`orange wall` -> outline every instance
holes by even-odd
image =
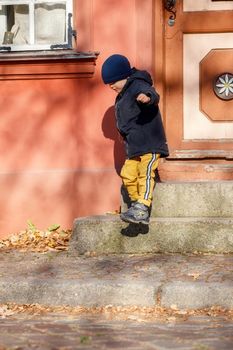
[[[28,218],[40,228],[45,228],[54,223],[59,223],[64,228],[71,228],[75,217],[96,214],[101,214],[120,208],[120,180],[118,173],[124,158],[124,151],[116,132],[113,107],[115,95],[108,87],[102,84],[100,73],[102,63],[111,53],[121,53],[127,55],[134,66],[152,71],[153,63],[153,1],[125,0],[75,0],[75,26],[78,32],[77,49],[81,51],[99,51],[100,54],[96,62],[96,69],[93,78],[71,79],[53,79],[2,81],[0,85],[0,108],[1,112],[0,125],[0,186],[1,190],[0,203],[0,236],[5,236],[25,228]]]

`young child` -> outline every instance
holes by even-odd
[[[168,156],[168,149],[161,117],[158,105],[159,100],[159,96],[152,85],[153,83],[150,74],[147,72],[131,68],[129,61],[125,56],[118,54],[114,54],[107,58],[102,67],[102,78],[104,83],[109,85],[117,94],[115,105],[115,110],[117,127],[125,142],[127,158],[121,170],[121,176],[123,183],[126,188],[131,201],[131,206],[127,211],[121,214],[121,218],[124,222],[149,224],[150,210],[155,182],[155,171],[158,166],[159,158]]]

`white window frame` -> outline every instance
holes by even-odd
[[[7,51],[27,51],[40,50],[63,49],[68,49],[72,48],[72,41],[70,37],[74,32],[72,30],[72,26],[73,20],[72,22],[73,10],[73,0],[4,0],[0,0],[0,6],[9,5],[29,5],[29,44],[21,44],[17,45],[11,44],[0,44],[0,52]],[[66,24],[67,28],[66,35],[66,42],[57,43],[57,45],[45,44],[35,44],[35,35],[34,12],[34,5],[43,3],[66,3]]]

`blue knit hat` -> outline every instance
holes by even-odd
[[[118,54],[114,54],[107,58],[103,64],[102,69],[102,78],[104,83],[107,84],[113,83],[120,80],[124,79],[131,75],[132,71],[128,60],[125,56]]]

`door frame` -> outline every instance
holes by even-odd
[[[233,140],[184,140],[183,137],[183,34],[200,33],[232,32],[233,26],[233,11],[208,11],[208,23],[205,24],[206,12],[183,12],[183,0],[178,0],[176,4],[177,15],[175,25],[170,28],[167,23],[170,15],[164,8],[163,1],[159,1],[156,5],[155,22],[155,83],[161,95],[161,108],[164,120],[164,123],[170,147],[170,154],[169,159],[178,159],[187,157],[187,159],[204,159],[208,158],[233,159],[233,152],[232,150]],[[168,55],[173,58],[166,61]],[[176,87],[176,92],[174,95],[174,84]],[[223,143],[225,152],[223,152]]]

